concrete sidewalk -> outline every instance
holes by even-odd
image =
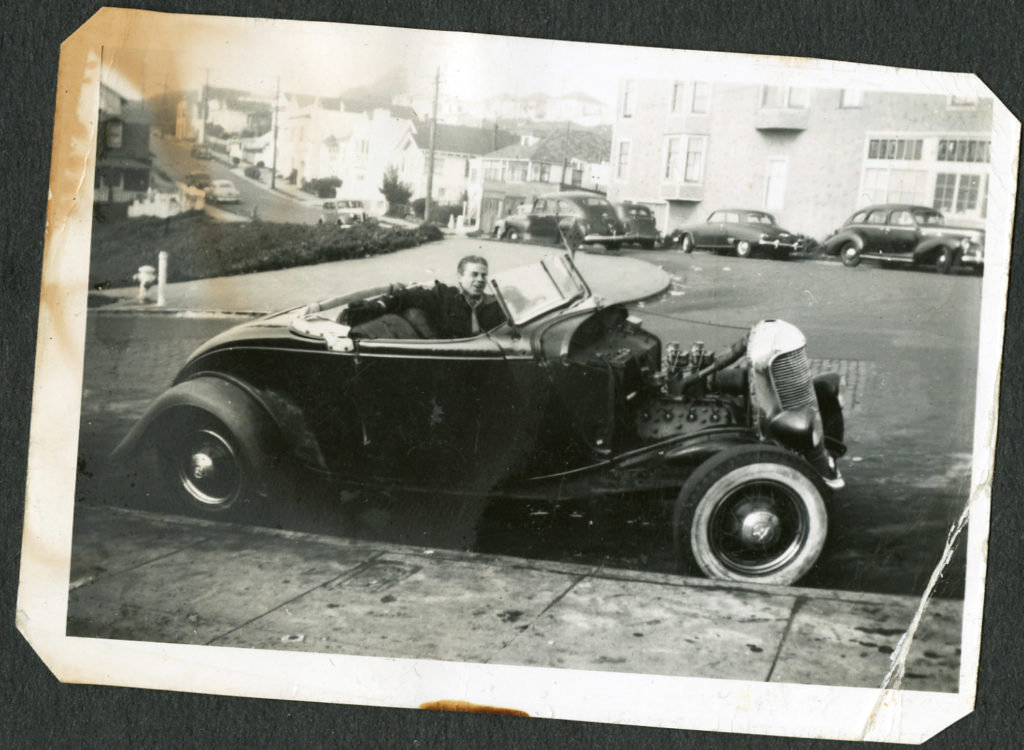
[[[458,260],[465,255],[478,254],[487,257],[492,273],[522,265],[560,251],[554,246],[540,246],[496,241],[484,238],[451,237],[443,240],[381,256],[332,262],[273,271],[168,284],[165,293],[166,306],[138,302],[135,287],[106,290],[105,295],[123,298],[119,302],[100,308],[103,312],[226,313],[264,313],[286,309],[329,297],[398,282],[421,282],[429,284],[437,279],[454,285]],[[671,282],[670,276],[656,266],[638,259],[609,255],[578,253],[575,261],[594,292],[611,302],[646,299],[667,289]],[[156,299],[156,289],[150,289],[150,297]]]
[[[76,636],[607,671],[878,688],[890,666],[889,656],[912,619],[917,598],[734,584],[671,575],[420,548],[202,521],[137,511],[80,506],[76,509],[67,635]],[[957,691],[962,602],[938,600],[931,602],[906,664],[906,690]]]

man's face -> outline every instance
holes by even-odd
[[[466,263],[458,278],[461,289],[467,294],[473,297],[478,297],[483,294],[486,288],[488,277],[488,266],[477,263]]]

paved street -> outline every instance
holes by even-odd
[[[154,137],[150,140],[156,166],[162,169],[175,181],[184,182],[188,173],[195,171],[204,171],[209,173],[213,179],[230,179],[240,193],[240,202],[236,204],[220,204],[217,208],[247,218],[252,216],[253,208],[257,208],[259,217],[263,220],[276,222],[315,223],[321,214],[312,195],[307,196],[310,202],[305,203],[283,193],[271,191],[269,186],[270,170],[264,168],[262,179],[258,181],[245,176],[242,167],[231,167],[221,158],[202,160],[192,157],[190,153],[193,144],[169,138]]]
[[[732,342],[760,317],[779,317],[802,327],[814,368],[839,370],[847,376],[848,457],[842,464],[848,486],[832,504],[830,541],[817,567],[801,584],[817,587],[902,594],[920,593],[938,558],[948,530],[967,498],[980,282],[977,278],[864,267],[853,269],[822,262],[779,262],[664,252],[627,251],[629,255],[663,265],[676,279],[672,289],[658,300],[636,306],[646,325],[667,340],[702,340],[714,348]],[[636,500],[609,504],[565,503],[559,505],[428,498],[340,498],[329,490],[290,516],[286,527],[356,538],[665,573],[677,572],[663,509]],[[100,314],[89,316],[78,496],[85,503],[166,511],[142,473],[127,476],[110,472],[103,459],[149,401],[167,386],[174,372],[196,345],[237,319]],[[941,583],[940,595],[962,596],[963,560],[958,556]]]

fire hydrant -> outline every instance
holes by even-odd
[[[138,301],[141,303],[148,302],[148,289],[157,281],[156,270],[153,266],[145,265],[139,267],[138,272],[133,275],[133,280],[139,281],[139,286]]]

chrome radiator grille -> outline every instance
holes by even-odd
[[[816,398],[811,380],[808,360],[806,356],[806,350],[802,347],[793,351],[782,354],[775,358],[770,367],[772,381],[781,405],[783,409],[795,409],[815,405]]]

